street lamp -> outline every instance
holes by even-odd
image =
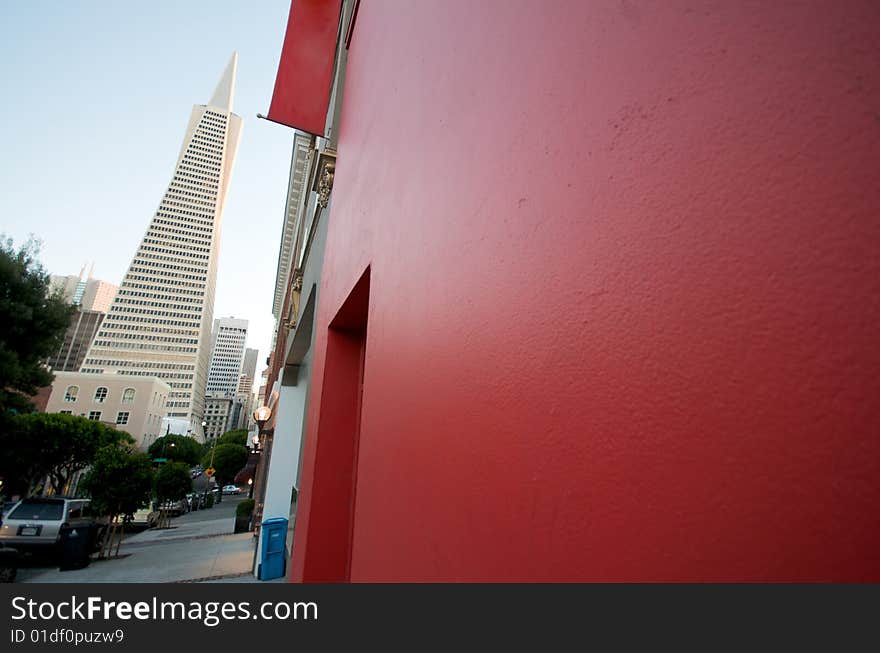
[[[254,419],[258,426],[260,434],[261,433],[264,425],[269,419],[272,413],[271,409],[267,406],[263,405],[256,409],[253,414]]]
[[[264,496],[266,473],[265,467],[267,463],[266,454],[260,456],[260,459],[255,471],[255,475],[260,481],[259,486],[258,499],[255,508],[254,514],[256,519],[260,519],[262,514],[262,504]],[[268,406],[262,405],[253,412],[253,417],[258,426],[258,433],[255,439],[255,453],[259,453],[262,448],[262,433],[265,423],[270,419],[272,412]],[[253,493],[254,485],[250,491],[251,496]],[[254,531],[254,536],[258,535],[258,531]]]

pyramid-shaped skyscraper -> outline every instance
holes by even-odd
[[[169,417],[188,421],[193,434],[200,436],[211,343],[211,333],[222,215],[241,132],[242,120],[232,112],[238,54],[233,54],[208,105],[194,105],[171,181],[125,275],[120,288],[81,368],[82,372],[138,376],[157,376],[172,386],[165,411]]]

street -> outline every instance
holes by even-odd
[[[209,509],[194,511],[171,520],[171,527],[166,529],[151,529],[128,535],[123,540],[118,557],[107,560],[93,560],[89,566],[79,570],[59,571],[57,562],[34,560],[19,569],[17,583],[90,583],[107,582],[114,583],[147,582],[259,582],[251,574],[256,539],[250,532],[233,534],[235,509],[247,495],[223,497],[222,502]]]

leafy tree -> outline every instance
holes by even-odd
[[[247,449],[244,445],[226,443],[228,444],[217,444],[213,451],[206,454],[201,465],[205,467],[213,466],[215,470],[215,478],[221,489],[218,501],[222,501],[222,486],[231,481],[242,467],[246,464],[249,454]]]
[[[154,492],[160,506],[160,527],[167,525],[167,514],[165,506],[168,501],[177,501],[185,498],[188,493],[192,491],[192,481],[187,464],[176,462],[162,464],[155,476],[154,487]]]
[[[238,444],[246,447],[249,431],[245,429],[234,429],[236,430],[231,430],[224,433],[220,436],[217,442],[217,446],[224,444]]]
[[[193,438],[182,435],[172,434],[168,434],[157,439],[148,447],[148,452],[152,458],[165,458],[171,461],[186,463],[190,466],[197,464],[203,454],[203,446]]]
[[[129,434],[79,416],[61,414],[30,413],[14,416],[8,421],[7,428],[0,430],[0,473],[10,494],[16,493],[26,495],[32,492],[39,481],[48,476],[52,487],[58,493],[68,492],[68,483],[76,473],[83,470],[91,464],[99,450],[107,445],[126,444],[133,445],[134,441]]]
[[[113,528],[103,545],[101,554],[104,558],[112,548],[120,516],[125,521],[129,520],[134,512],[149,502],[151,494],[154,474],[150,458],[145,454],[134,451],[130,446],[109,445],[102,448],[97,452],[90,469],[83,479],[81,487],[91,498],[91,507],[97,514],[110,517]],[[123,531],[119,529],[116,550],[117,556]]]
[[[54,375],[43,363],[61,344],[74,310],[63,298],[60,292],[50,293],[48,275],[37,259],[40,244],[32,239],[16,251],[12,239],[0,239],[0,420],[8,421],[7,411],[24,412],[32,410],[30,399],[41,388],[51,384]],[[0,427],[9,425],[0,423]]]
[[[188,493],[192,491],[192,481],[188,467],[182,463],[168,463],[161,466],[155,477],[155,481],[154,485],[156,498],[161,503],[183,499]]]

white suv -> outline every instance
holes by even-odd
[[[95,523],[95,519],[84,514],[89,501],[85,499],[74,499],[63,497],[51,497],[45,498],[35,497],[20,500],[4,518],[0,530],[0,543],[19,549],[30,549],[52,547],[60,543],[61,526],[66,525],[73,527]]]

